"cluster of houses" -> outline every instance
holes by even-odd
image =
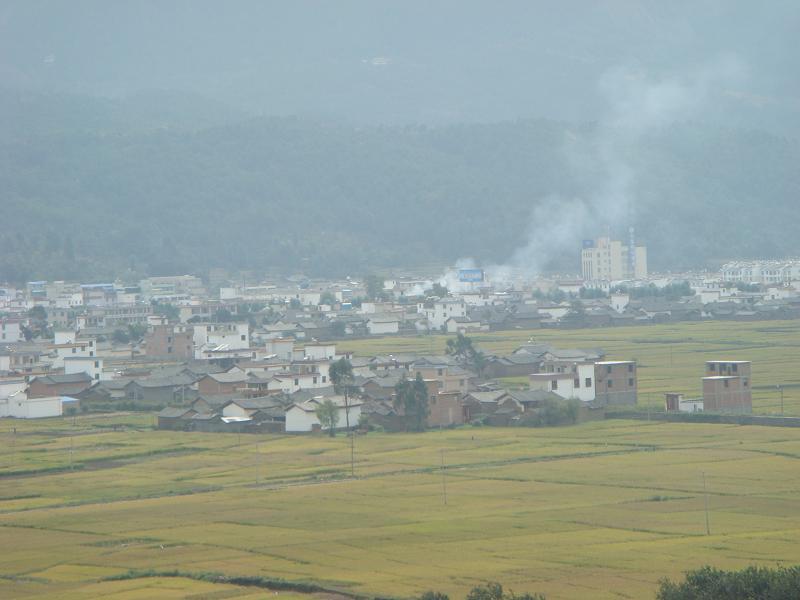
[[[578,399],[595,405],[636,403],[636,366],[633,362],[605,360],[601,353],[528,346],[505,356],[489,356],[477,374],[447,357],[398,356],[361,357],[337,350],[334,342],[374,335],[386,336],[471,333],[493,330],[534,330],[541,327],[587,327],[712,318],[791,318],[800,315],[800,303],[791,269],[782,268],[780,276],[765,275],[757,287],[742,286],[747,274],[727,266],[725,278],[689,278],[694,294],[675,300],[607,289],[607,294],[581,294],[585,281],[522,280],[495,287],[480,270],[470,270],[447,290],[428,280],[411,277],[376,281],[315,281],[300,277],[282,278],[256,285],[235,284],[218,272],[205,281],[190,275],[148,278],[134,285],[35,281],[21,288],[0,287],[0,416],[59,414],[82,406],[109,407],[125,405],[190,409],[170,422],[192,418],[195,427],[211,427],[209,418],[285,421],[287,430],[307,429],[320,397],[342,402],[331,389],[327,370],[331,362],[343,356],[353,361],[363,405],[343,407],[345,422],[366,415],[389,426],[403,418],[394,407],[392,393],[399,377],[420,374],[430,387],[431,425],[451,425],[486,413],[492,402],[468,400],[467,393],[497,393],[490,381],[507,376],[529,379],[528,394]],[[531,406],[515,391],[514,401],[504,396],[503,408]],[[248,401],[250,406],[222,406],[222,401]],[[650,280],[657,287],[675,280]],[[778,270],[761,265],[761,274]]]

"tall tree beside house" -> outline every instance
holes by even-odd
[[[365,284],[367,297],[371,300],[380,300],[383,296],[383,279],[377,275],[368,275],[365,279]]]
[[[352,365],[346,358],[341,358],[330,365],[329,372],[329,378],[337,393],[345,395],[345,404],[346,426],[348,430],[350,429],[349,414],[349,400],[350,396],[354,391],[354,377]]]
[[[471,338],[467,337],[463,333],[459,332],[455,338],[451,338],[447,340],[445,353],[458,359],[466,361],[469,357],[475,351],[473,347]]]
[[[447,297],[449,292],[447,287],[437,282],[433,284],[432,289],[426,290],[426,294],[430,296],[435,296],[441,298]]]
[[[339,418],[339,413],[337,405],[330,399],[325,399],[317,408],[315,413],[320,423],[321,427],[329,432],[330,437],[334,437]]]
[[[456,338],[451,338],[447,340],[445,353],[457,359],[460,363],[473,370],[481,377],[487,363],[485,355],[473,346],[472,339],[459,332]]]
[[[395,393],[394,404],[396,409],[403,411],[407,422],[414,431],[424,431],[429,413],[428,398],[428,392],[427,387],[419,372],[413,381],[403,378],[395,385]]]

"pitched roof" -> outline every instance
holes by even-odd
[[[189,413],[195,413],[194,409],[187,407],[166,407],[156,414],[158,417],[169,418],[180,418],[185,416]]]
[[[49,385],[72,383],[85,383],[93,381],[90,375],[84,372],[69,374],[55,374],[35,377],[31,382],[36,381]]]

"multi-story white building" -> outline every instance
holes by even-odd
[[[780,260],[733,261],[723,265],[720,271],[721,277],[725,282],[736,282],[766,284],[773,284],[788,283],[794,281],[800,281],[800,259]]]
[[[233,351],[250,349],[249,323],[232,322],[230,323],[199,323],[194,325],[194,343],[196,358],[200,359],[204,358],[204,352],[213,350],[222,351]]]
[[[463,299],[449,298],[439,300],[435,301],[431,307],[427,307],[423,304],[418,305],[418,311],[426,316],[430,329],[441,329],[451,317],[466,317],[466,304]]]
[[[0,342],[7,343],[15,343],[21,341],[23,338],[21,323],[20,319],[0,319]]]
[[[648,275],[646,246],[635,246],[631,251],[631,247],[608,237],[601,237],[594,240],[585,240],[581,255],[582,273],[584,281],[613,281],[631,279],[646,279]]]

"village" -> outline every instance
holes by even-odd
[[[600,418],[609,407],[637,406],[638,375],[636,357],[610,355],[601,348],[566,348],[536,341],[536,331],[710,320],[788,319],[800,317],[800,261],[729,263],[718,274],[648,275],[645,248],[603,238],[585,242],[581,253],[583,279],[523,278],[494,283],[482,269],[457,269],[439,281],[417,277],[318,280],[297,276],[237,285],[220,272],[205,281],[196,276],[150,277],[135,285],[31,281],[23,288],[4,287],[0,301],[0,417],[30,418],[117,410],[152,411],[158,428],[197,431],[248,431],[301,433],[358,427],[400,431],[423,427],[451,427],[467,423],[505,426],[550,421],[554,424]],[[751,414],[751,363],[722,356],[697,365],[699,396],[667,392],[663,405],[665,411]],[[482,349],[478,337],[496,331],[530,331],[529,342],[499,355]],[[347,349],[366,338],[398,339],[398,349],[376,355]],[[431,340],[447,336],[446,352],[404,352],[400,339]]]

